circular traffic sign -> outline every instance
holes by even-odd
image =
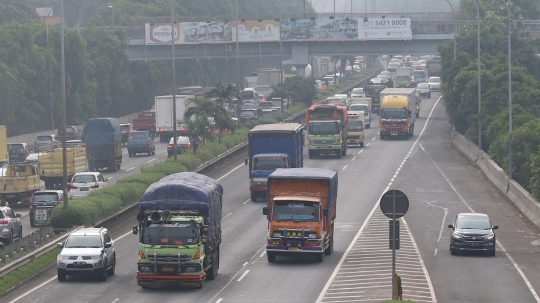
[[[395,213],[395,217],[396,219],[401,217],[407,213],[409,206],[409,202],[408,198],[402,191],[398,190],[389,190],[381,197],[380,204],[380,208],[384,215],[390,218],[394,218],[394,211]]]

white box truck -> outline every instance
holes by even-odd
[[[170,139],[173,135],[173,128],[174,124],[173,117],[173,98],[172,94],[167,96],[155,96],[156,122],[156,130],[160,138],[160,142],[168,143]],[[193,95],[176,95],[176,121],[184,120],[184,116],[186,109],[186,100],[196,97]],[[177,131],[181,133],[181,128],[177,123]]]
[[[349,113],[354,112],[363,112],[364,118],[364,124],[365,128],[370,128],[371,121],[372,105],[372,99],[370,98],[351,98],[350,100],[351,104],[348,109]]]

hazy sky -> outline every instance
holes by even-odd
[[[353,5],[353,12],[364,12],[365,1],[368,1],[368,13],[374,1],[375,3],[376,12],[408,12],[412,13],[417,12],[442,12],[451,11],[450,7],[445,0],[335,0],[335,5],[336,13],[346,13],[351,11],[351,1]],[[315,10],[319,13],[329,13],[333,12],[334,0],[305,0],[311,2]],[[450,0],[456,11],[459,11],[459,4],[460,0]]]

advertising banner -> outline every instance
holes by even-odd
[[[358,38],[361,40],[412,40],[411,18],[371,18],[366,22],[359,20]]]
[[[260,22],[258,21],[248,21],[240,22],[233,21],[232,23],[233,33],[232,40],[236,42],[236,36],[238,32],[238,42],[258,42],[279,41],[280,29],[280,22],[272,20],[264,20]]]
[[[181,23],[181,34],[180,43],[192,43],[225,42],[229,42],[233,41],[232,36],[232,26],[230,22],[220,21],[213,21],[211,22],[191,22]]]
[[[281,20],[281,32],[282,40],[339,40],[358,39],[358,20],[354,19],[347,20],[343,19],[334,19],[312,20],[297,20],[293,21],[289,20]]]
[[[172,32],[170,23],[166,24],[154,24],[152,25],[148,23],[145,26],[145,39],[147,45],[152,44],[171,44],[171,34]],[[176,45],[180,42],[180,24],[175,24],[174,29],[175,27],[174,36]]]

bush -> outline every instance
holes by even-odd
[[[154,165],[141,168],[142,173],[157,173],[166,175],[170,175],[176,173],[187,171],[187,168],[181,164],[177,162],[172,161],[168,161],[169,159],[167,161],[155,163]]]
[[[167,175],[163,173],[155,173],[143,172],[141,173],[125,177],[119,180],[118,180],[116,184],[134,183],[138,183],[143,184],[147,187],[151,184],[156,182],[165,176]]]

